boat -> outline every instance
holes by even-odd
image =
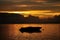
[[[20,29],[18,30],[23,33],[25,32],[30,33],[34,33],[41,32],[41,28],[43,27],[35,27],[29,26],[31,27],[23,27]]]

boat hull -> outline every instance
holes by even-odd
[[[25,28],[18,29],[23,33],[23,32],[32,33],[41,32],[40,28],[41,30],[41,27],[27,27]]]

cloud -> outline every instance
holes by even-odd
[[[0,11],[16,11],[29,10],[50,10],[54,12],[60,12],[60,0],[0,0]]]
[[[49,2],[56,2],[54,3],[59,2],[60,2],[60,0],[46,0]]]

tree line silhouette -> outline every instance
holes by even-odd
[[[17,24],[21,23],[19,24],[24,23],[22,24],[29,23],[60,23],[60,15],[57,16],[56,14],[53,18],[49,18],[45,19],[46,18],[42,19],[39,19],[41,18],[30,15],[28,17],[24,17],[24,16],[20,14],[16,14],[10,13],[12,14],[6,13],[0,13],[0,24],[4,23],[2,24],[6,23],[10,23],[14,24],[19,23]]]

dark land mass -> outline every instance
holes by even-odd
[[[28,17],[24,17],[24,16],[20,14],[16,14],[12,13],[11,14],[7,13],[0,13],[0,24],[33,24],[31,23],[36,24],[41,24],[39,23],[43,24],[47,24],[54,23],[59,23],[60,25],[60,15],[57,16],[56,14],[53,18],[44,19],[41,19],[38,17],[33,16],[29,15]]]
[[[25,27],[27,28],[22,28],[18,30],[21,31],[23,34],[24,32],[31,33],[37,33],[41,32],[40,28],[41,30],[41,27]]]

